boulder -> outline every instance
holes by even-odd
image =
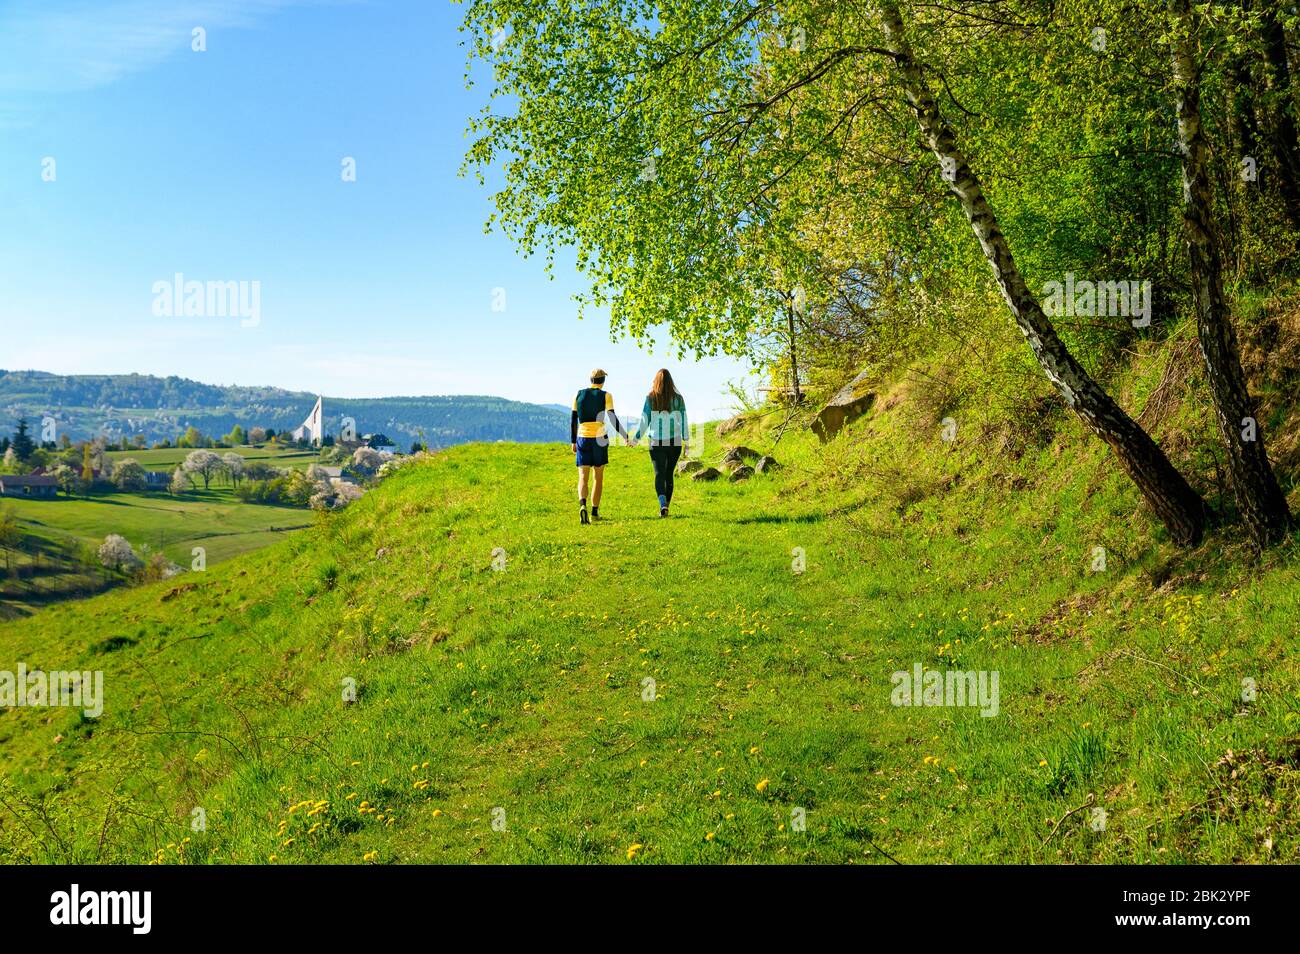
[[[812,424],[812,429],[823,443],[832,439],[844,426],[866,413],[876,401],[877,395],[868,389],[869,379],[869,372],[863,371],[837,392],[818,414]]]
[[[769,473],[778,470],[780,467],[779,463],[771,455],[763,455],[754,466],[756,473]]]
[[[729,448],[726,457],[723,459],[731,458],[751,460],[756,460],[763,456],[760,452],[746,446],[741,445]]]
[[[681,460],[678,464],[676,468],[677,473],[682,474],[688,474],[696,472],[702,469],[704,465],[698,460]]]
[[[731,458],[722,460],[720,467],[723,470],[730,473],[741,467],[746,466],[743,460],[738,458]]]
[[[747,465],[742,465],[735,469],[731,474],[729,478],[729,482],[739,482],[747,479],[755,474],[754,468]]]
[[[699,481],[712,481],[718,479],[721,475],[719,470],[712,467],[707,467],[693,474],[692,480]]]
[[[723,436],[739,428],[744,425],[745,419],[743,414],[739,414],[718,425],[715,433],[719,436]]]

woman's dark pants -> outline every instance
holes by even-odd
[[[682,454],[683,448],[680,444],[669,444],[657,445],[652,443],[649,450],[654,470],[656,495],[664,497],[666,501],[671,502],[673,491],[673,483],[675,468]]]

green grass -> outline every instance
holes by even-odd
[[[21,548],[8,554],[8,565],[0,564],[0,619],[28,615],[59,600],[77,598],[100,591],[118,582],[79,563],[74,552],[77,543],[97,547],[110,532],[124,536],[138,549],[145,544],[186,568],[194,560],[193,547],[203,547],[208,564],[217,563],[279,541],[285,532],[310,525],[311,515],[303,509],[246,503],[235,497],[229,483],[215,482],[208,491],[197,490],[178,497],[162,492],[97,494],[82,498],[58,497],[52,501],[10,496],[0,500],[0,506],[12,505],[26,540]],[[247,461],[265,461],[283,468],[303,469],[319,459],[317,452],[264,446],[231,448]],[[112,459],[133,458],[148,470],[172,470],[191,450],[175,449],[109,452]],[[29,579],[4,573],[10,568],[35,575]]]
[[[287,533],[309,526],[313,517],[305,509],[242,503],[225,487],[215,487],[210,491],[196,491],[177,498],[163,493],[114,493],[81,498],[60,497],[50,500],[6,498],[0,506],[11,504],[25,539],[20,550],[8,552],[9,562],[16,574],[32,571],[36,577],[6,576],[0,583],[0,618],[27,615],[60,600],[77,598],[99,591],[118,582],[76,560],[78,544],[97,548],[110,533],[122,534],[139,552],[144,545],[188,569],[194,560],[194,548],[201,547],[210,566],[280,541]],[[0,563],[0,574],[9,568]]]
[[[241,446],[226,448],[212,448],[213,452],[220,454],[236,453],[246,461],[268,463],[281,468],[304,469],[312,463],[319,462],[319,452],[312,450],[299,450],[295,448],[266,444],[261,446]],[[135,459],[145,470],[172,471],[192,452],[193,448],[162,448],[124,451],[111,451],[106,455],[113,460],[128,458]]]
[[[4,550],[0,558],[0,620],[28,615],[59,601],[86,597],[112,587],[120,582],[97,567],[87,566],[82,560],[78,541],[60,532],[39,530],[26,525],[21,529],[22,541],[20,547]]]
[[[1300,860],[1300,773],[1297,768],[1296,568],[1294,543],[1251,564],[1225,532],[1191,555],[1169,549],[1103,452],[1073,427],[1015,458],[965,438],[946,446],[901,411],[879,410],[826,449],[793,428],[775,447],[784,469],[742,484],[680,482],[670,520],[659,519],[645,450],[613,450],[599,525],[578,526],[568,446],[467,445],[402,470],[351,508],[286,541],[179,580],[110,594],[0,626],[0,665],[105,671],[105,715],[92,721],[69,709],[11,709],[0,714],[6,777],[0,790],[0,856],[11,862],[600,862],[669,862],[1259,862]],[[893,706],[891,673],[914,666],[999,672],[1000,712]],[[775,432],[759,425],[733,437],[768,450]],[[1108,550],[1106,573],[1088,571],[1093,546]],[[1090,806],[1106,810],[1105,830],[1092,830]],[[1256,701],[1242,701],[1245,678],[1259,687]],[[196,808],[206,816],[206,831],[191,830]],[[722,451],[710,433],[706,458]]]
[[[120,534],[137,547],[145,544],[184,565],[190,565],[192,547],[204,546],[210,564],[265,546],[269,535],[310,525],[312,514],[304,509],[245,503],[234,497],[226,488],[198,491],[183,495],[115,493],[81,498],[57,498],[50,500],[13,498],[15,512],[22,523],[39,530],[54,531],[97,545],[110,533]]]

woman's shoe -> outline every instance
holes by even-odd
[[[661,518],[665,518],[668,517],[669,513],[668,507],[664,506],[665,507],[661,507],[660,514]]]

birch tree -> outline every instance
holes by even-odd
[[[1261,546],[1278,541],[1293,524],[1288,505],[1267,457],[1264,430],[1249,392],[1228,304],[1224,294],[1219,236],[1214,216],[1214,200],[1209,167],[1209,146],[1201,115],[1201,69],[1196,42],[1197,26],[1189,0],[1169,0],[1171,22],[1170,45],[1182,165],[1184,231],[1189,257],[1199,345],[1203,357],[1219,430],[1227,457],[1229,474],[1242,519],[1253,540]]]

